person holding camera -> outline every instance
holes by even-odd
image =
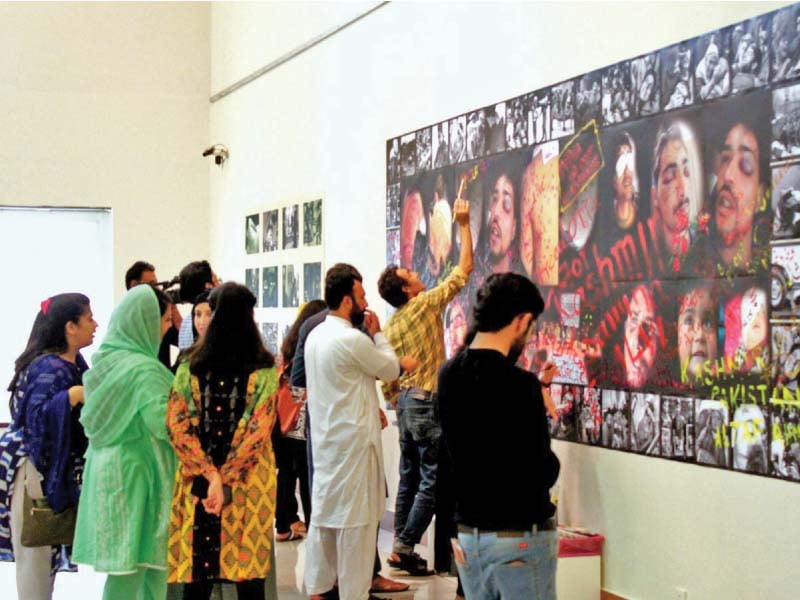
[[[203,337],[190,349],[186,360],[179,365],[168,403],[167,428],[179,462],[171,508],[168,560],[168,582],[184,584],[184,599],[209,599],[214,583],[220,581],[235,582],[240,600],[264,599],[266,575],[273,569],[273,525],[276,496],[276,468],[271,443],[271,434],[276,416],[276,395],[278,379],[274,358],[265,348],[253,317],[256,299],[246,286],[230,282],[211,291],[209,303],[214,315]]]

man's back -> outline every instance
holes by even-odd
[[[398,356],[412,356],[420,360],[420,367],[413,372],[404,374],[400,381],[401,387],[414,387],[430,392],[435,391],[438,369],[445,360],[444,331],[442,312],[447,305],[466,284],[467,274],[457,265],[445,279],[443,283],[430,290],[425,290],[402,306],[390,317],[386,325],[386,335]]]
[[[444,439],[452,458],[458,522],[485,529],[508,529],[525,530],[555,514],[549,499],[549,489],[558,477],[559,463],[551,448],[540,385],[535,376],[512,365],[502,353],[492,350],[467,348],[461,351],[441,368],[439,383],[440,415]],[[490,467],[478,469],[482,464]]]
[[[312,520],[322,527],[352,527],[366,524],[371,519],[377,521],[382,515],[384,497],[368,488],[373,481],[383,482],[382,448],[375,377],[395,378],[399,370],[398,362],[384,336],[378,331],[374,342],[344,319],[329,314],[308,336],[305,346],[305,365],[314,467],[312,498]]]

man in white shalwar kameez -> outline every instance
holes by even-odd
[[[310,333],[305,346],[305,357],[314,472],[312,492],[312,515],[306,543],[306,564],[305,581],[308,595],[321,594],[331,589],[338,578],[340,600],[365,600],[369,598],[377,528],[385,509],[385,490],[380,416],[375,379],[395,380],[400,374],[400,362],[380,329],[377,315],[366,311],[367,303],[360,275],[351,265],[337,264],[328,271],[325,282],[325,299],[330,311],[325,320]],[[372,339],[357,329],[363,322]]]

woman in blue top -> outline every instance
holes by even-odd
[[[27,476],[29,493],[35,497],[42,491],[56,513],[78,503],[83,465],[83,454],[88,444],[78,419],[83,401],[82,375],[88,366],[79,351],[92,343],[97,324],[94,320],[88,298],[81,294],[69,293],[56,295],[42,302],[34,323],[26,349],[15,362],[15,372],[8,389],[11,393],[10,407],[12,422],[0,439],[0,560],[16,560],[17,595],[20,600],[47,600],[51,598],[55,572],[62,570],[76,570],[70,561],[70,548],[66,546],[29,548],[20,544],[23,514],[23,490]]]

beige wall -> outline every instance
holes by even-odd
[[[162,278],[172,277],[185,262],[208,254],[208,160],[199,156],[208,143],[210,60],[210,7],[201,3],[0,3],[0,165],[0,204],[112,207],[114,222],[114,290],[118,297],[124,289],[124,272],[133,261],[142,258],[155,263]]]
[[[223,170],[213,170],[210,181],[211,256],[219,270],[243,277],[243,218],[248,211],[295,198],[325,196],[325,254],[328,266],[340,260],[355,263],[364,274],[370,303],[382,308],[374,283],[385,261],[385,141],[389,137],[643,53],[779,7],[781,3],[767,2],[565,3],[392,3],[296,59],[211,107],[212,141],[229,144],[232,158]],[[688,588],[690,598],[788,599],[797,597],[793,573],[800,534],[800,485],[569,444],[554,444],[563,461],[562,516],[567,522],[592,528],[607,536],[603,570],[604,588],[630,598],[672,600],[677,586]],[[327,29],[335,15],[306,6],[280,7],[272,20],[273,5],[215,4],[212,11],[212,69],[215,92],[282,53],[278,48],[264,49],[275,23],[283,30],[296,24],[307,35]],[[396,464],[396,446],[386,444],[387,464]],[[283,38],[284,48],[299,40]]]

